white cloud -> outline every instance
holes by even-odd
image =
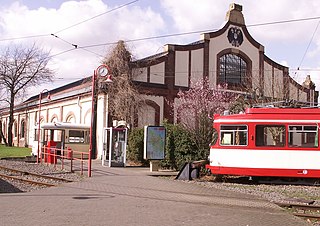
[[[111,5],[110,1],[96,0],[89,0],[85,1],[65,1],[57,8],[27,6],[15,1],[5,7],[0,5],[0,39],[42,34],[48,34],[44,37],[14,40],[14,42],[30,43],[34,42],[55,54],[73,48],[71,44],[82,46],[116,42],[120,39],[127,40],[192,31],[213,30],[221,27],[231,2],[227,2],[223,0],[203,0],[199,1],[191,0],[159,0],[161,8],[157,2],[151,0],[149,4],[141,1],[123,8],[116,10],[60,32],[60,30],[115,8],[117,5]],[[283,64],[294,68],[298,67],[306,50],[313,33],[317,25],[318,20],[277,24],[264,26],[248,27],[249,33],[260,43],[265,46],[266,53],[270,58]],[[263,0],[259,1],[237,0],[243,7],[243,12],[246,24],[248,25],[320,16],[320,1],[316,0]],[[109,44],[86,49],[97,54],[78,49],[54,57],[51,63],[57,71],[57,77],[64,78],[66,83],[70,82],[72,78],[76,79],[91,75],[94,69],[99,65],[102,58],[110,48]],[[160,39],[147,40],[126,43],[137,59],[161,52],[165,43],[184,44],[199,40],[200,34],[191,35],[171,37]],[[320,61],[320,27],[317,31],[303,61],[302,68],[317,68]],[[8,45],[12,42],[0,41],[0,47]],[[55,32],[59,39],[49,35]],[[309,73],[319,74],[317,70]]]
[[[76,26],[68,28],[70,26],[108,11],[116,7],[107,5],[101,0],[89,0],[87,1],[68,1],[63,3],[59,8],[55,9],[42,7],[30,10],[27,6],[15,2],[6,8],[0,8],[0,35],[2,39],[38,35],[47,35],[47,36],[29,39],[23,39],[13,40],[9,42],[0,42],[0,46],[6,46],[13,42],[29,44],[35,42],[54,55],[73,48],[72,44],[83,46],[117,42],[119,39],[128,40],[158,35],[165,26],[164,22],[160,14],[154,11],[149,7],[130,6],[122,8],[87,21]],[[95,68],[100,64],[102,57],[106,55],[110,45],[101,45],[86,50],[78,49],[57,56],[53,58],[50,64],[57,73],[56,78],[64,78],[66,83],[72,82],[72,78],[76,80],[85,76],[90,76]],[[127,43],[135,56],[142,57],[156,53],[159,48],[160,43],[153,41],[146,41],[142,42]],[[60,38],[56,38],[49,34],[53,33]],[[69,29],[61,30],[65,28]]]
[[[162,7],[164,7],[166,14],[172,18],[174,22],[174,28],[178,31],[189,31],[207,29],[211,29],[218,28],[224,18],[229,6],[225,1],[221,1],[203,0],[202,1],[192,0],[187,1],[181,0],[177,0],[173,1],[169,0],[162,0]]]

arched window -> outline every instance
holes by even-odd
[[[75,121],[76,123],[75,118],[73,114],[69,114],[66,119],[66,122],[75,123]]]
[[[158,126],[160,123],[160,106],[155,102],[151,100],[145,100],[144,103],[146,105],[142,105],[138,112],[137,110],[134,115],[135,121],[135,126],[140,128],[144,126],[145,125],[154,125]]]
[[[51,120],[51,123],[58,122],[58,118],[54,115]]]
[[[25,136],[25,122],[23,119],[21,122],[21,128],[20,126],[21,130],[21,138],[24,138]]]
[[[228,53],[223,55],[219,58],[219,67],[218,80],[218,84],[227,84],[233,86],[238,86],[245,85],[248,81],[248,67],[247,62],[240,56],[232,53]]]

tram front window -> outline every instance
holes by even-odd
[[[285,144],[285,126],[281,125],[257,125],[256,128],[256,138],[255,143],[256,141],[256,146],[268,146],[283,147]]]
[[[221,125],[220,130],[220,144],[223,145],[247,145],[247,136],[248,130],[246,125],[228,126],[230,125]]]

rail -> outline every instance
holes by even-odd
[[[12,180],[16,180],[25,183],[33,184],[39,186],[54,186],[58,185],[56,183],[52,183],[53,181],[66,182],[71,182],[73,181],[64,178],[54,177],[53,176],[43,175],[35,173],[9,168],[8,167],[0,166],[0,178],[6,178]]]
[[[89,153],[87,152],[81,152],[73,150],[70,148],[64,149],[60,149],[55,147],[43,146],[41,150],[39,155],[40,157],[40,162],[44,162],[48,164],[53,164],[55,168],[57,165],[61,165],[61,169],[65,169],[69,167],[70,172],[74,172],[77,168],[77,162],[78,162],[80,174],[82,175],[85,170],[85,164],[83,163],[87,162],[86,166],[87,165],[89,164]],[[89,171],[89,166],[88,169]]]
[[[285,208],[290,209],[293,211],[293,215],[304,218],[309,219],[313,219],[319,221],[320,221],[320,213],[319,215],[320,210],[320,206],[318,205],[299,204],[285,203],[275,203],[279,206]]]

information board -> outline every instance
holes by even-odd
[[[144,159],[153,160],[160,160],[164,159],[165,147],[166,132],[165,127],[161,126],[145,126],[144,131]]]

